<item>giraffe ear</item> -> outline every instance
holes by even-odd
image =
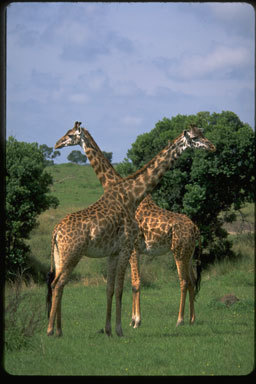
[[[200,129],[194,124],[192,125],[191,126],[191,131],[190,129],[191,135],[192,136],[190,137],[195,138],[201,135],[202,133],[202,129]]]
[[[76,121],[74,127],[78,132],[80,135],[81,133],[81,126],[82,122],[80,122]]]

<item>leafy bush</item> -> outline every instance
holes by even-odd
[[[45,158],[37,143],[31,143],[19,142],[13,137],[9,137],[6,147],[6,229],[5,245],[6,251],[5,264],[7,277],[12,278],[27,267],[27,256],[29,251],[29,247],[24,240],[29,238],[30,231],[37,225],[37,216],[42,212],[52,207],[56,208],[58,204],[58,199],[50,195],[50,186],[53,182],[51,175],[44,171],[45,165]]]

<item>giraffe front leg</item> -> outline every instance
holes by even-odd
[[[122,252],[119,256],[117,268],[116,285],[115,293],[116,301],[116,332],[119,337],[123,337],[123,333],[121,323],[121,314],[122,300],[123,288],[125,272],[127,267],[130,255],[131,249],[126,249],[128,250],[123,250]]]
[[[107,284],[107,310],[106,315],[105,332],[108,336],[112,336],[111,323],[112,302],[113,294],[114,294],[115,280],[117,264],[118,259],[119,258],[110,256],[109,258],[108,256],[108,263]]]
[[[139,255],[135,247],[130,258],[131,274],[132,292],[133,296],[132,313],[132,320],[130,324],[133,328],[137,328],[139,327],[141,323],[140,304],[140,281],[139,260]]]

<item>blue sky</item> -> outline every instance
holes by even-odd
[[[122,161],[131,145],[139,134],[150,131],[160,119],[181,114],[195,114],[200,111],[220,112],[225,109],[235,112],[242,121],[254,126],[254,9],[247,3],[81,3],[12,3],[7,9],[7,136],[14,135],[17,140],[52,145],[78,120],[88,129],[102,150],[113,152],[113,162]],[[65,162],[69,152],[76,148],[63,148],[58,163]]]

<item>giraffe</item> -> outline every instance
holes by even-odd
[[[190,313],[190,324],[193,324],[195,320],[194,299],[200,288],[200,278],[201,270],[200,263],[201,245],[200,232],[197,226],[186,215],[172,212],[161,208],[155,204],[150,194],[148,194],[141,203],[136,211],[135,218],[140,229],[143,233],[146,245],[146,253],[155,256],[163,254],[172,251],[177,268],[180,285],[180,289],[181,293],[179,311],[176,326],[184,324],[184,313],[187,290],[189,291]],[[133,284],[134,296],[133,301],[132,324],[136,329],[140,324],[141,320],[140,309],[140,276]],[[198,241],[199,253],[197,263],[197,273],[195,277],[192,261],[196,245]],[[133,259],[139,258],[139,256],[134,254],[139,251],[135,248],[133,251]]]
[[[196,281],[192,267],[192,257],[194,252],[196,239],[200,243],[200,234],[198,229],[194,223],[186,216],[175,213],[159,208],[153,201],[150,195],[147,195],[136,210],[135,218],[143,237],[146,241],[148,253],[152,253],[153,248],[155,253],[160,254],[171,249],[174,255],[180,281],[181,295],[180,306],[177,325],[183,324],[185,300],[187,288],[189,289],[190,299],[190,322],[193,323],[195,319],[194,308],[194,297],[199,288],[199,275]],[[87,129],[81,128],[81,122],[76,122],[73,129],[70,130],[56,143],[55,148],[61,148],[66,146],[81,145],[90,161],[105,191],[112,185],[122,180],[121,176],[118,174],[111,164],[105,157],[96,143],[90,134]],[[137,248],[134,246],[130,259],[133,296],[132,315],[132,320],[131,324],[135,329],[141,324],[140,308],[140,285],[139,256]],[[209,141],[207,149],[214,150],[214,146]],[[202,139],[203,135],[193,127],[194,134],[196,131]]]

